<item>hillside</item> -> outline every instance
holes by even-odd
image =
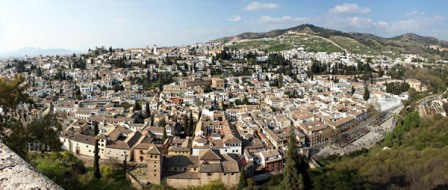
[[[446,138],[448,129],[445,125],[448,119],[439,117],[430,119],[420,120],[417,112],[411,112],[403,115],[404,119],[399,119],[398,124],[392,133],[388,134],[383,142],[372,149],[368,150],[359,151],[346,156],[329,158],[320,161],[324,167],[319,170],[312,171],[313,179],[314,189],[334,189],[336,188],[365,189],[444,189],[448,188],[448,178],[447,173],[448,163],[446,159],[448,156],[448,142]],[[389,149],[383,149],[383,147],[389,147]]]
[[[390,38],[385,38],[366,33],[348,33],[339,31],[316,26],[309,24],[303,24],[292,28],[275,30],[263,33],[244,33],[239,35],[217,39],[211,42],[235,42],[235,48],[255,47],[255,45],[261,45],[264,50],[282,50],[297,46],[299,44],[279,42],[277,43],[270,41],[269,44],[265,44],[261,43],[264,38],[271,38],[277,40],[282,36],[294,34],[307,34],[309,38],[319,37],[327,39],[333,42],[337,45],[351,52],[364,54],[365,53],[375,54],[384,53],[415,54],[420,54],[424,56],[448,57],[448,53],[435,51],[428,48],[431,45],[438,45],[442,47],[448,47],[448,41],[444,41],[433,37],[427,37],[409,33]],[[308,47],[308,43],[301,43],[302,46]],[[272,46],[280,46],[284,48],[272,48]],[[329,52],[335,51],[331,47]],[[260,43],[253,43],[253,41],[258,42]],[[244,39],[246,41],[239,42]],[[246,44],[251,42],[254,44]]]

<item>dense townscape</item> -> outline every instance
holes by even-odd
[[[235,187],[241,183],[241,177],[261,182],[282,172],[286,176],[291,149],[297,154],[310,159],[309,163],[314,167],[320,167],[314,159],[336,154],[344,154],[371,147],[384,138],[395,126],[396,116],[403,107],[402,101],[407,101],[411,95],[408,91],[415,93],[430,91],[437,92],[434,86],[411,77],[404,78],[400,72],[403,67],[421,68],[428,59],[418,55],[404,54],[395,57],[380,55],[359,54],[346,52],[323,52],[311,51],[302,46],[279,51],[240,47],[238,43],[246,43],[251,40],[220,43],[207,43],[175,47],[152,47],[128,49],[97,47],[84,54],[27,57],[1,60],[0,67],[1,76],[17,82],[19,87],[26,84],[28,88],[23,89],[32,101],[19,103],[16,111],[1,107],[7,118],[15,119],[25,126],[30,125],[44,118],[45,126],[56,129],[59,143],[38,140],[28,142],[22,151],[43,152],[57,150],[69,152],[88,162],[130,165],[128,177],[136,189],[153,185],[165,185],[176,188],[204,185],[219,179],[226,186]],[[444,105],[445,99],[441,95],[425,101],[418,107],[421,116],[436,113],[446,116]],[[3,135],[14,136],[15,130],[4,128]]]

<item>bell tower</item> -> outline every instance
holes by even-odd
[[[162,155],[162,151],[159,147],[153,146],[148,149],[148,151],[146,156],[147,166],[148,183],[160,185],[161,184],[162,174],[163,159]]]

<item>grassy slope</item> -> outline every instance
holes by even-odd
[[[291,48],[298,47],[302,47],[300,46],[306,47],[309,51],[324,52],[342,52],[342,50],[329,42],[319,38],[300,35],[285,35],[283,36],[277,37],[272,40],[266,40],[260,39],[252,40],[244,42],[240,42],[236,44],[229,47],[229,48],[244,49],[249,49],[256,48],[262,50],[267,50],[268,52],[272,52],[293,49]]]
[[[323,160],[320,162],[326,166],[320,170],[313,172],[314,180],[314,188],[319,189],[349,187],[353,189],[372,188],[376,189],[393,188],[404,188],[423,189],[441,187],[447,187],[448,181],[448,143],[448,136],[447,118],[437,118],[420,121],[414,111],[405,115],[394,130],[381,144],[370,150],[359,151],[353,154],[341,157],[335,157]],[[388,150],[382,149],[386,146],[392,148]]]
[[[312,42],[302,42],[301,44],[297,44],[284,42],[270,42],[262,41],[261,38],[279,38],[279,36],[288,36],[287,31],[291,31],[319,36],[331,40],[346,49],[352,52],[362,54],[370,54],[374,55],[385,54],[395,58],[399,54],[417,54],[434,59],[444,58],[448,58],[448,52],[439,52],[427,49],[429,45],[441,45],[444,47],[448,47],[448,42],[439,40],[435,38],[416,35],[417,34],[406,34],[390,38],[383,38],[371,34],[361,33],[347,33],[310,25],[301,25],[299,26],[282,30],[277,30],[264,33],[245,33],[231,37],[222,38],[214,41],[223,42],[242,39],[253,39],[257,42],[243,42],[231,47],[240,48],[257,48],[269,51],[277,51],[289,49],[295,45],[303,45],[313,51],[324,51],[331,52],[340,51],[339,48],[332,47],[325,44],[325,40],[322,40],[323,44],[319,45]]]

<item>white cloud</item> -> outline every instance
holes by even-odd
[[[281,7],[277,4],[273,3],[262,3],[254,1],[254,2],[251,3],[246,6],[243,10],[250,11],[254,11],[268,9],[277,9]]]
[[[370,8],[366,7],[367,8],[362,8],[357,5],[357,4],[343,3],[345,4],[337,5],[333,8],[329,10],[330,13],[339,14],[362,14],[369,13],[371,12]]]
[[[385,31],[389,26],[390,28],[390,23],[389,23],[385,21],[378,21],[370,18],[360,17],[339,17],[331,16],[333,17],[328,17],[321,20],[320,26],[321,25],[330,28],[347,32],[361,32],[374,33],[378,31]]]
[[[421,16],[425,15],[425,12],[422,12],[420,11],[415,10],[405,15],[410,17],[417,16]]]
[[[232,17],[227,19],[228,21],[233,22],[238,22],[242,20],[241,16],[232,16]]]
[[[288,16],[277,17],[265,16],[260,16],[253,24],[252,26],[258,28],[259,31],[263,31],[270,30],[278,29],[287,28],[299,25],[300,24],[308,23],[314,21],[314,19],[298,17]]]
[[[310,19],[305,18],[301,18],[289,16],[278,17],[262,16],[261,16],[258,21],[261,23],[274,23],[291,22],[305,22],[309,20]]]
[[[447,18],[440,16],[435,16],[429,17],[421,16],[417,16],[412,18],[404,20],[400,20],[393,23],[392,22],[391,26],[387,29],[393,32],[418,32],[422,31],[426,29],[430,26],[435,26],[435,25],[443,22]]]
[[[389,26],[389,23],[384,21],[380,21],[379,20],[378,25],[385,27]]]
[[[374,21],[375,20],[369,18],[355,17],[348,17],[350,18],[346,18],[346,20],[347,24],[355,28],[366,29],[374,27],[378,27],[380,26],[385,27],[383,26],[388,26],[388,23],[383,21],[378,21],[380,22]]]
[[[128,20],[125,18],[120,16],[120,17],[115,18],[114,22],[115,21],[117,23],[122,24],[127,23]]]

